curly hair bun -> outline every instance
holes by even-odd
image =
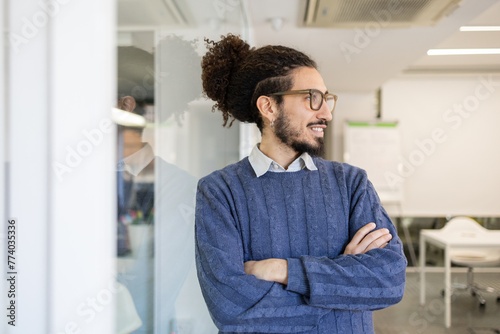
[[[218,109],[222,112],[224,121],[223,126],[227,125],[229,118],[233,119],[228,126],[232,124],[234,119],[247,123],[255,123],[262,130],[263,120],[256,103],[258,97],[280,91],[291,89],[293,82],[291,74],[294,69],[305,66],[316,68],[316,64],[310,57],[299,51],[291,48],[279,45],[269,45],[258,48],[252,48],[237,36],[231,34],[223,36],[219,43],[205,39],[208,51],[202,60],[202,79],[203,89],[207,97],[215,101],[212,111]],[[280,103],[281,99],[277,96],[276,101]]]
[[[250,54],[251,50],[249,44],[242,40],[237,36],[230,34],[226,36],[221,36],[222,39],[218,42],[216,42],[206,39],[208,51],[204,56],[202,60],[202,78],[203,90],[208,97],[216,102],[213,109],[218,109],[222,111],[224,116],[224,126],[227,122],[229,117],[229,108],[227,104],[227,91],[233,74],[241,62]]]

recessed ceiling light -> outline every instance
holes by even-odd
[[[496,54],[500,54],[500,48],[482,48],[480,49],[429,49],[426,54],[431,56],[434,55],[477,55]]]
[[[482,31],[500,31],[500,26],[462,26],[461,28],[460,26],[460,31],[475,31],[473,32]]]

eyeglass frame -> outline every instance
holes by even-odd
[[[269,95],[274,96],[272,95],[279,96],[288,95],[309,94],[310,98],[310,106],[311,110],[316,111],[320,110],[324,102],[328,104],[326,101],[326,97],[328,96],[332,96],[334,101],[334,103],[333,107],[330,111],[332,114],[334,110],[335,109],[337,100],[338,100],[338,96],[334,94],[328,93],[324,93],[317,89],[308,89],[306,90],[292,90],[279,92],[268,94]],[[317,109],[313,108],[312,104],[313,102],[312,96],[313,92],[317,92],[321,94],[322,97],[321,102],[318,108]]]

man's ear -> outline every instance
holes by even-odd
[[[272,123],[277,117],[277,110],[275,101],[271,98],[267,96],[263,95],[258,98],[256,103],[257,107],[258,108],[265,123],[268,124]]]

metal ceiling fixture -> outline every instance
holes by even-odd
[[[415,26],[429,26],[434,25],[440,20],[454,11],[462,0],[400,0],[396,1],[392,0],[308,0],[307,5],[305,19],[305,26],[312,27],[335,28],[365,28],[371,25],[377,25],[381,28],[397,28]]]

